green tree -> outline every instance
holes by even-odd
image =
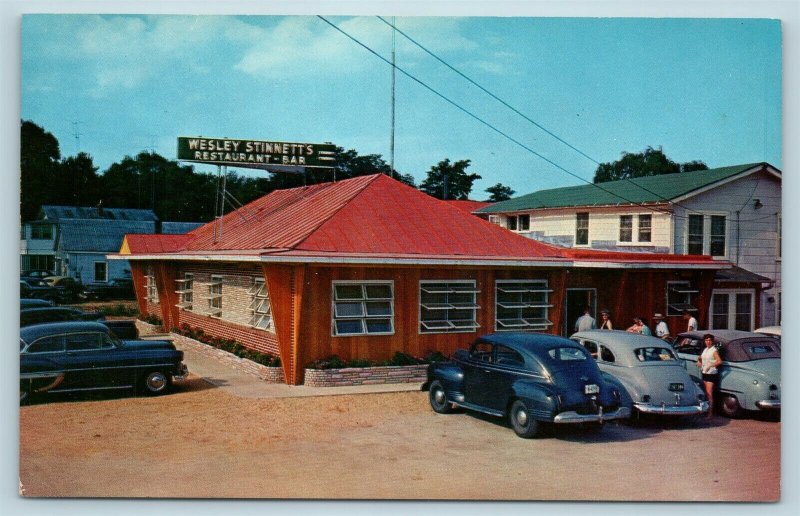
[[[21,121],[21,152],[20,156],[21,190],[21,197],[20,212],[22,221],[27,221],[35,219],[42,204],[49,204],[53,182],[58,180],[58,175],[61,156],[58,141],[53,135],[31,121]]]
[[[624,179],[694,171],[709,169],[704,163],[696,160],[682,164],[677,163],[669,159],[663,152],[662,148],[654,149],[648,146],[645,151],[636,154],[623,152],[620,160],[607,163],[602,163],[597,167],[594,178],[594,183],[599,183]]]
[[[434,197],[442,199],[467,200],[472,188],[474,181],[482,177],[478,174],[467,174],[466,169],[470,164],[470,160],[461,160],[451,163],[449,159],[445,159],[434,166],[428,171],[426,179],[420,184],[419,189],[424,192]]]
[[[498,202],[508,200],[512,197],[515,191],[509,187],[501,184],[502,183],[498,183],[493,186],[486,189],[485,191],[491,194],[488,200],[490,202]]]
[[[51,202],[63,205],[86,206],[95,206],[101,198],[101,182],[91,156],[82,152],[76,156],[64,158],[60,166],[60,180],[53,184]]]

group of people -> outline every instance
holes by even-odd
[[[719,380],[719,372],[718,368],[722,362],[721,358],[714,344],[714,336],[707,333],[704,337],[705,349],[699,357],[696,364],[701,371],[704,388],[709,405],[708,417],[713,417],[713,395],[715,387]],[[578,318],[575,324],[575,331],[583,331],[597,328],[596,321],[590,314],[591,309],[587,306],[582,316]],[[671,336],[667,325],[662,314],[656,312],[653,317],[655,324],[655,336],[665,340],[669,341]],[[628,332],[652,336],[653,334],[644,318],[636,316],[633,320],[634,324],[627,328]],[[613,324],[608,310],[601,310],[601,323],[598,329],[607,330],[613,330]],[[682,315],[687,324],[687,331],[697,331],[698,323],[689,311],[684,311]]]
[[[575,331],[583,331],[598,328],[595,320],[591,315],[591,309],[586,307],[582,316],[577,319],[575,325]],[[661,313],[655,313],[653,317],[655,324],[655,336],[667,341],[671,340],[670,331]],[[646,319],[636,316],[633,319],[634,324],[627,328],[627,332],[639,333],[644,335],[653,336],[654,334],[649,327]],[[601,316],[601,323],[598,329],[607,330],[613,330],[613,324],[610,317],[610,311],[603,309],[600,314]],[[693,317],[689,311],[683,311],[683,317],[687,322],[687,331],[696,331],[698,325],[697,320]]]

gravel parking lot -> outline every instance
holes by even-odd
[[[519,439],[503,421],[466,412],[447,415],[434,414],[423,392],[410,392],[298,398],[257,399],[237,397],[192,375],[174,394],[158,398],[106,397],[93,399],[68,397],[20,408],[20,475],[26,497],[170,497],[412,499],[708,501],[774,501],[780,498],[780,421],[740,420],[648,421],[634,425],[610,423],[598,434],[571,427],[558,430],[553,436],[532,440]]]

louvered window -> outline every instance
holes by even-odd
[[[251,326],[267,330],[273,330],[273,322],[270,301],[265,281],[263,278],[254,278],[250,293],[251,298],[250,309],[252,313],[250,322]]]
[[[373,282],[333,282],[332,323],[332,332],[333,336],[376,335],[386,335],[394,333],[394,311],[393,282],[377,281]]]
[[[426,281],[420,282],[420,333],[473,332],[481,326],[477,323],[476,313],[479,307],[476,302],[476,296],[479,292],[473,279],[468,281],[438,282]]]
[[[497,280],[496,285],[496,312],[495,331],[537,331],[546,330],[553,324],[548,318],[548,310],[553,306],[549,302],[549,294],[553,291],[547,288],[547,282],[543,280]]]
[[[184,273],[183,278],[175,280],[176,284],[176,288],[175,293],[178,294],[179,300],[177,307],[187,310],[191,310],[193,302],[193,287],[194,275],[191,273]]]

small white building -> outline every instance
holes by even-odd
[[[734,328],[750,330],[760,326],[779,325],[781,318],[781,200],[782,172],[767,162],[728,167],[537,191],[523,196],[479,209],[475,213],[524,236],[566,247],[637,252],[649,252],[707,256],[732,262],[736,268],[717,274],[709,319],[711,328]],[[676,309],[666,315],[677,316],[681,313]]]

